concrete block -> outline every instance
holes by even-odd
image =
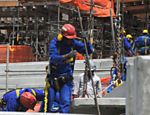
[[[126,99],[124,98],[97,98],[98,104],[98,105],[107,106],[113,106],[111,105],[116,106],[125,106],[126,104]],[[73,102],[73,105],[76,106],[94,106],[95,104],[94,99],[90,98],[75,98]]]
[[[150,111],[149,107],[150,107],[150,76],[150,56],[139,56],[141,57],[137,57],[134,61],[133,72],[131,69],[130,76],[131,78],[127,81],[132,81],[129,84],[128,97],[126,98],[128,98],[130,102],[127,102],[127,115],[149,115]]]

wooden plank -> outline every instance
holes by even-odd
[[[144,19],[145,21],[146,17],[146,13],[142,13],[144,14],[133,14],[133,16],[135,16],[141,19]],[[150,16],[150,13],[148,13],[147,16]]]
[[[146,5],[138,5],[136,6],[128,6],[126,9],[126,10],[131,11],[138,10],[142,10],[146,9]],[[150,8],[150,5],[149,6]]]
[[[128,3],[135,2],[139,2],[143,0],[120,0],[120,2]],[[115,0],[115,4],[117,1],[118,0]]]
[[[18,5],[18,1],[14,0],[16,1],[10,0],[12,1],[0,1],[0,7],[4,7],[13,6],[17,6]]]

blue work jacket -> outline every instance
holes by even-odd
[[[127,50],[131,50],[131,46],[132,47],[130,43],[127,38],[124,38],[124,48]]]
[[[29,88],[25,88],[23,89],[13,90],[9,92],[7,92],[7,93],[3,95],[3,99],[6,104],[6,108],[5,108],[6,110],[4,111],[25,111],[28,109],[24,107],[20,104],[19,99],[20,95],[24,92],[29,92],[31,93],[36,97],[37,101],[42,101],[44,98],[44,90],[33,89]],[[21,106],[21,110],[17,110],[20,108]]]
[[[65,40],[60,41],[59,42],[57,38],[55,38],[50,42],[49,49],[49,54],[50,60],[50,64],[55,66],[55,71],[51,73],[52,75],[57,76],[64,74],[69,75],[67,76],[72,76],[73,74],[73,70],[72,63],[65,63],[63,62],[64,58],[63,55],[67,54],[73,50],[78,50],[76,51],[82,54],[85,54],[85,47],[84,43],[75,39],[72,40],[70,45],[67,44]],[[87,43],[88,54],[91,54],[93,52],[93,48],[91,44],[89,43]]]
[[[135,43],[135,47],[138,48],[145,47],[150,45],[150,37],[146,35],[142,35],[144,36],[140,36],[136,38]]]

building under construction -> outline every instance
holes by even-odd
[[[79,82],[79,73],[85,72],[89,69],[91,71],[89,60],[89,57],[93,59],[98,70],[95,70],[101,79],[104,93],[102,98],[87,99],[83,98],[77,98],[72,101],[71,113],[80,114],[86,114],[109,115],[134,115],[148,115],[150,110],[146,107],[150,106],[148,95],[149,97],[149,87],[148,83],[149,79],[149,56],[144,57],[135,55],[132,57],[128,54],[128,70],[127,74],[128,78],[126,82],[126,79],[121,86],[114,87],[112,93],[108,93],[107,90],[110,86],[110,81],[113,76],[111,71],[115,68],[122,74],[126,73],[123,68],[127,62],[125,62],[126,53],[124,49],[124,41],[119,39],[122,35],[124,39],[126,34],[131,34],[135,40],[141,34],[143,29],[150,30],[149,22],[150,16],[150,0],[0,0],[0,56],[0,94],[0,98],[6,92],[13,89],[30,87],[33,88],[40,88],[42,89],[46,87],[45,82],[45,77],[49,74],[45,72],[45,68],[49,63],[49,42],[60,33],[61,28],[64,24],[69,23],[75,26],[77,33],[78,39],[82,41],[82,38],[93,38],[94,53],[90,56],[85,55],[84,59],[76,62],[74,69],[74,75],[73,75],[75,82]],[[9,114],[4,112],[0,113],[1,114]],[[17,62],[26,62],[24,63],[15,63]],[[21,115],[23,113],[17,113]],[[116,82],[119,78],[118,76]],[[12,112],[11,114],[16,114]]]
[[[11,45],[25,45],[30,46],[33,53],[33,59],[31,53],[30,57],[30,61],[42,61],[48,59],[48,45],[51,39],[56,36],[59,32],[61,26],[65,23],[69,23],[74,24],[76,28],[79,36],[81,36],[82,27],[85,32],[88,32],[89,26],[91,24],[92,37],[94,38],[94,42],[93,47],[96,49],[94,53],[93,58],[97,59],[106,58],[111,56],[114,50],[115,43],[114,36],[117,36],[116,31],[116,27],[118,19],[118,12],[121,14],[121,22],[119,22],[124,29],[125,29],[127,33],[130,33],[136,37],[141,34],[142,29],[149,28],[149,0],[121,0],[120,4],[117,3],[117,1],[111,1],[111,7],[107,8],[108,9],[107,13],[96,14],[96,15],[92,17],[92,22],[89,23],[90,19],[89,18],[89,11],[85,10],[80,10],[76,7],[70,3],[60,3],[59,1],[53,0],[0,0],[0,11],[1,9],[0,18],[0,24],[1,36],[0,43],[3,45],[8,43]],[[112,20],[111,18],[110,9],[112,9]],[[104,3],[99,5],[105,5],[105,1]],[[105,7],[102,9],[106,9]],[[121,7],[118,9],[117,7]],[[20,55],[22,54],[17,54]]]

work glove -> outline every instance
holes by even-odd
[[[1,107],[5,104],[6,104],[3,99],[0,99],[0,107]]]
[[[74,61],[74,57],[76,56],[76,52],[78,51],[74,50],[69,53],[63,56],[64,59],[63,60],[64,64],[65,62],[66,64]]]
[[[74,50],[69,53],[63,56],[64,60],[67,60],[76,56],[77,51],[75,50]]]

